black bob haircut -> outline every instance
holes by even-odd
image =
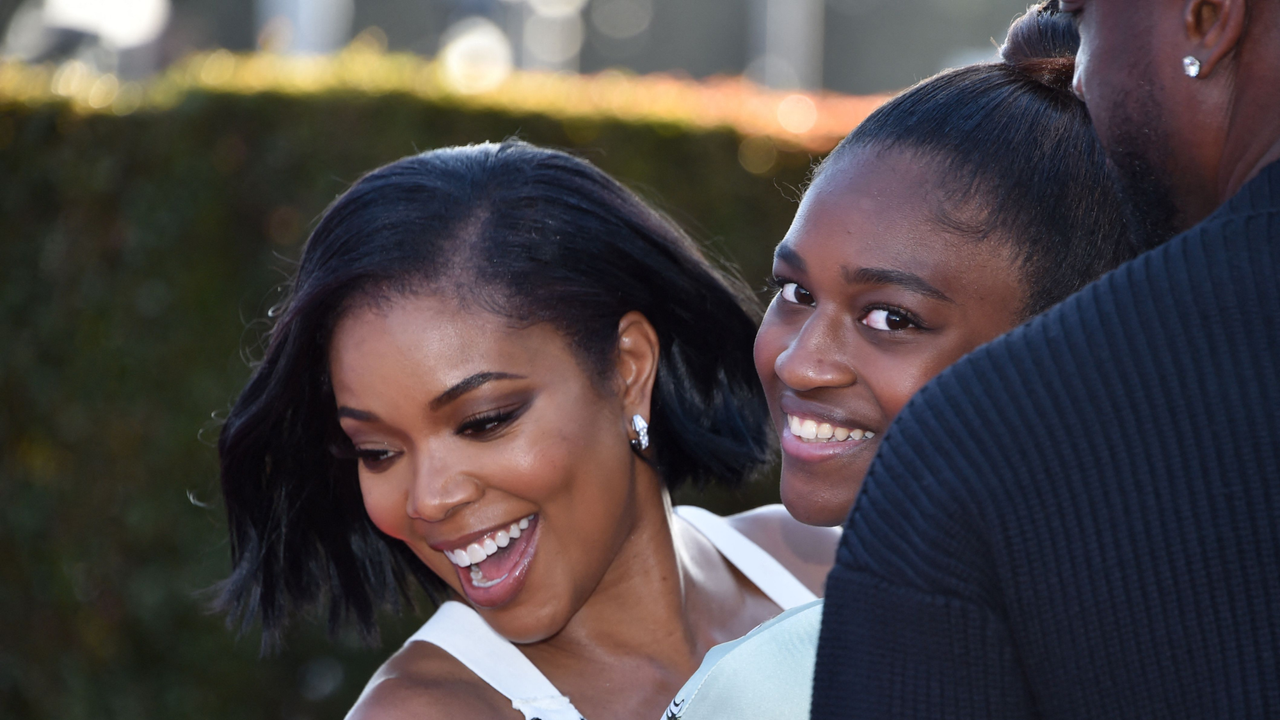
[[[327,372],[329,339],[339,316],[354,304],[420,293],[443,293],[505,318],[519,328],[547,322],[564,336],[585,370],[606,389],[613,372],[619,320],[630,311],[640,311],[654,326],[661,344],[652,403],[650,460],[672,490],[685,483],[737,486],[767,461],[774,434],[751,357],[758,309],[747,286],[714,268],[676,225],[592,164],[565,153],[512,141],[431,151],[394,162],[363,177],[327,209],[307,243],[261,360],[225,421],[218,442],[223,493],[229,525],[232,573],[221,585],[215,605],[240,632],[261,621],[264,649],[276,648],[293,613],[326,609],[331,633],[353,623],[367,640],[375,640],[378,610],[403,606],[411,577],[438,603],[447,588],[403,543],[381,533],[365,514],[355,460],[339,458],[330,447],[344,441]]]
[[[1130,231],[1122,198],[1084,104],[1070,91],[1079,35],[1070,16],[1059,13],[1057,0],[1051,0],[1032,8],[1011,26],[999,60],[951,70],[923,81],[881,106],[843,140],[815,171],[815,179],[840,170],[840,162],[856,150],[909,152],[935,165],[948,210],[935,219],[944,230],[976,239],[999,238],[1019,254],[1028,294],[1024,318],[1042,312],[1142,251]]]

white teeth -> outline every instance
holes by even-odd
[[[817,435],[817,423],[812,420],[803,420],[801,426],[801,437],[805,439],[816,439]]]
[[[845,428],[826,423],[819,423],[815,420],[805,419],[790,415],[786,415],[787,424],[791,435],[806,442],[843,442],[850,439],[855,441],[873,438],[875,433],[858,429]]]
[[[473,585],[478,588],[487,588],[496,585],[506,579],[509,575],[504,575],[499,578],[491,580],[485,577],[482,571],[476,566],[471,566],[470,578]]]
[[[533,515],[513,523],[508,527],[469,545],[465,549],[447,550],[443,553],[458,567],[465,568],[476,565],[509,545],[511,541],[520,537],[523,530],[528,528]],[[474,566],[472,571],[478,571]]]

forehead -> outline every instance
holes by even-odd
[[[474,373],[498,371],[527,374],[553,368],[569,359],[569,348],[559,332],[544,323],[520,329],[501,316],[481,310],[467,309],[461,303],[434,295],[397,297],[384,302],[355,306],[338,320],[329,347],[329,365],[335,391],[383,384],[406,391],[440,392]]]
[[[954,261],[954,256],[972,254],[981,243],[944,230],[943,219],[953,212],[939,179],[939,163],[921,158],[918,154],[904,151],[855,149],[824,170],[810,188],[782,245],[801,255],[809,266],[825,268],[854,267],[894,267],[920,273]]]

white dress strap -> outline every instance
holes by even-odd
[[[493,688],[511,700],[513,707],[522,713],[526,720],[582,720],[582,715],[573,706],[515,645],[495,632],[474,609],[461,602],[449,601],[442,604],[433,615],[405,644],[418,641],[434,644],[448,652]]]
[[[687,505],[675,507],[675,512],[708,539],[724,557],[768,597],[785,611],[814,601],[819,598],[771,555],[736,529],[725,519],[702,508]]]

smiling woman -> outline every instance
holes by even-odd
[[[813,599],[833,559],[835,532],[801,527],[775,506],[724,520],[695,508],[671,508],[669,491],[685,483],[739,484],[764,462],[770,443],[766,403],[755,378],[750,347],[755,330],[748,291],[707,263],[682,231],[595,167],[563,153],[512,142],[433,151],[393,163],[361,179],[326,211],[308,243],[262,361],[229,416],[218,443],[234,564],[219,605],[243,626],[260,619],[266,645],[278,642],[290,615],[326,608],[334,630],[352,622],[369,636],[378,610],[396,605],[413,577],[441,607],[385,665],[353,708],[352,717],[488,717],[501,718],[656,717],[711,646],[740,636],[777,613]]]
[[[1071,92],[1073,57],[1079,41],[1072,23],[1047,4],[1015,23],[1002,50],[1003,61],[969,66],[931,77],[885,104],[843,140],[818,169],[788,233],[775,251],[774,284],[778,290],[758,333],[754,355],[783,447],[782,500],[795,517],[818,526],[842,523],[853,506],[863,478],[891,422],[921,387],[964,355],[1067,297],[1142,250],[1128,229],[1122,202],[1083,104]]]

